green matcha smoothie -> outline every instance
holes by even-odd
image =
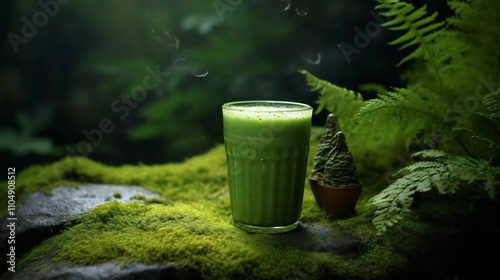
[[[302,204],[311,125],[312,107],[305,104],[281,101],[241,101],[223,104],[223,124],[229,182],[230,200],[232,215],[236,226],[250,232],[271,233],[289,231],[298,225]]]

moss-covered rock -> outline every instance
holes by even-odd
[[[315,202],[312,194],[306,184],[301,218],[302,226],[294,232],[272,235],[246,233],[235,228],[232,224],[227,183],[225,155],[223,146],[219,146],[206,153],[179,164],[108,166],[83,158],[67,158],[50,165],[33,167],[22,172],[17,181],[17,199],[35,191],[50,192],[53,187],[63,184],[74,185],[93,183],[128,185],[138,185],[160,195],[162,201],[169,200],[169,204],[161,204],[138,197],[141,202],[123,203],[115,200],[99,205],[85,215],[70,219],[64,230],[33,248],[22,256],[18,256],[17,269],[28,267],[48,258],[52,262],[60,264],[95,266],[112,262],[126,268],[129,264],[159,265],[176,263],[178,278],[232,279],[237,278],[266,279],[317,279],[324,278],[347,279],[396,279],[400,277],[426,277],[443,278],[455,276],[459,273],[460,260],[452,258],[457,257],[453,241],[462,235],[463,224],[460,217],[467,217],[466,213],[454,210],[458,206],[443,199],[428,199],[412,213],[413,219],[405,220],[382,236],[377,236],[371,221],[374,210],[365,206],[368,199],[386,184],[384,177],[360,174],[365,187],[357,206],[357,212],[354,217],[343,220],[328,220]],[[343,254],[330,248],[337,240],[346,239],[361,240],[356,253]],[[302,238],[319,236],[316,245],[289,246],[287,237],[294,234]],[[316,146],[312,144],[309,161],[310,171]],[[6,209],[6,202],[2,201],[2,209]],[[316,225],[320,230],[312,229],[311,225]],[[12,276],[8,271],[4,278]],[[50,271],[49,267],[39,271]]]

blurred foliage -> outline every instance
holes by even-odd
[[[5,162],[29,165],[38,161],[51,161],[66,155],[79,154],[111,164],[130,162],[155,163],[180,160],[203,151],[222,141],[220,107],[225,102],[247,99],[279,99],[315,104],[315,96],[310,93],[299,70],[313,71],[316,76],[351,87],[363,82],[379,84],[397,84],[398,77],[389,75],[397,58],[383,52],[387,34],[382,31],[371,39],[370,45],[348,63],[340,50],[334,47],[341,42],[353,42],[356,26],[364,28],[367,23],[374,20],[370,13],[374,8],[372,3],[365,1],[291,1],[285,0],[263,1],[144,1],[134,0],[112,1],[72,1],[51,6],[52,16],[37,1],[9,0],[4,3],[1,13],[1,30],[4,42],[0,57],[0,154]],[[37,25],[33,36],[25,36],[26,25],[42,21],[41,13],[46,15],[46,21]],[[148,79],[150,85],[142,96],[137,96],[137,86],[145,87],[145,78],[160,73],[160,79]],[[102,137],[96,132],[104,119],[110,119],[111,132],[101,130]],[[24,37],[27,42],[13,45],[11,34]],[[324,116],[318,115],[313,124],[323,125]],[[94,143],[83,132],[94,132]],[[217,8],[217,3],[227,4],[225,9]]]
[[[9,129],[0,129],[0,149],[9,150],[18,156],[23,156],[30,153],[33,153],[45,155],[50,153],[53,149],[53,145],[50,138],[36,137],[36,134],[47,127],[52,120],[50,112],[43,112],[39,111],[31,115],[25,112],[21,112],[16,115],[18,123],[19,130]]]

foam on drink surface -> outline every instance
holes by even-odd
[[[296,105],[292,104],[280,104],[270,103],[268,106],[249,103],[251,104],[246,104],[228,107],[224,114],[231,117],[241,119],[272,120],[287,120],[301,118],[308,118],[310,114],[307,109],[309,108],[305,106]]]

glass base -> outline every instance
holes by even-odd
[[[250,225],[244,224],[234,221],[234,225],[238,228],[247,232],[256,233],[281,233],[290,231],[294,229],[298,226],[299,222],[299,221],[296,222],[292,224],[283,226],[272,226],[266,227]]]

